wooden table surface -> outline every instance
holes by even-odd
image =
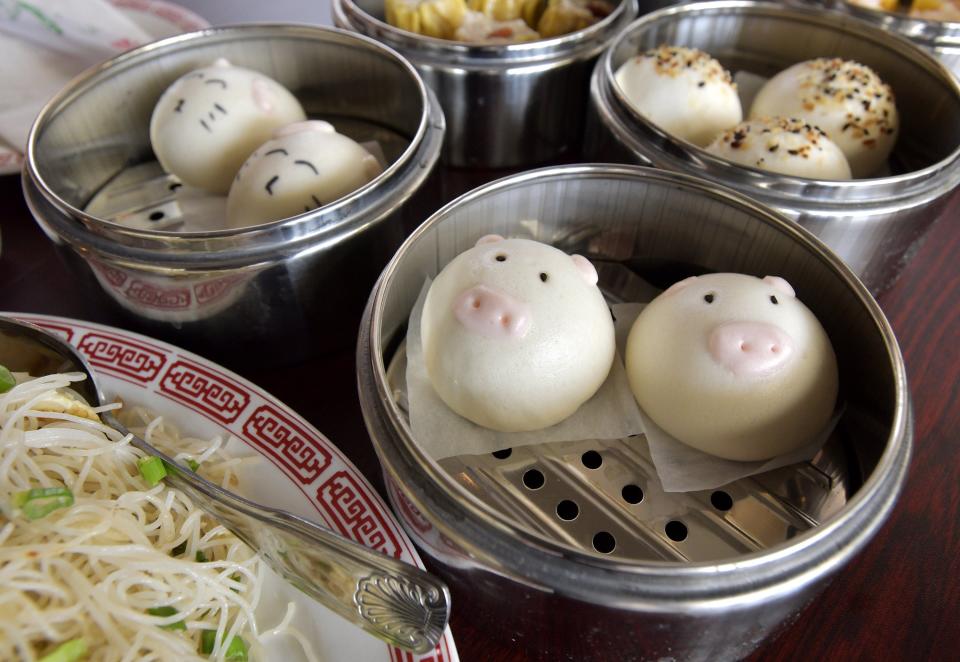
[[[954,205],[947,216],[935,225],[895,286],[879,299],[897,335],[907,364],[916,421],[914,452],[908,482],[893,515],[863,553],[856,557],[786,633],[757,652],[751,660],[960,660],[960,226],[960,205]],[[51,314],[121,326],[123,322],[108,309],[94,307],[30,215],[21,193],[19,176],[0,177],[0,310]],[[245,370],[243,366],[230,366],[297,410],[346,452],[361,471],[382,491],[379,468],[364,427],[356,395],[353,349],[347,349],[286,370]],[[509,637],[493,641],[471,627],[468,596],[454,594],[453,632],[464,662],[520,659],[510,647]],[[321,395],[298,388],[321,368],[329,385]]]

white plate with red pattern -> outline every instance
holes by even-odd
[[[50,330],[77,347],[91,365],[107,398],[119,396],[125,403],[143,405],[176,423],[183,433],[203,438],[229,435],[242,442],[249,451],[265,458],[256,466],[256,481],[245,481],[242,492],[251,499],[313,519],[351,539],[422,568],[422,562],[402,528],[374,489],[336,446],[295,412],[247,380],[201,357],[161,341],[103,325],[52,316],[18,313],[9,315]],[[434,652],[417,656],[380,642],[278,579],[273,579],[265,592],[266,602],[276,607],[290,600],[297,602],[298,614],[294,624],[307,636],[322,660],[353,660],[357,662],[459,662],[458,654],[449,627]],[[270,659],[296,660],[296,649],[271,650]]]

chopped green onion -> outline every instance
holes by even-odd
[[[36,520],[44,517],[55,510],[73,505],[74,501],[74,496],[71,490],[65,487],[53,487],[49,488],[36,488],[15,493],[13,497],[14,506],[21,509],[24,515],[31,520]]]
[[[147,456],[138,460],[138,468],[140,473],[147,482],[152,486],[156,485],[167,475],[167,471],[162,460],[158,457],[154,456]]]
[[[212,653],[216,642],[216,630],[203,630],[201,633],[201,638],[200,653],[208,655]]]
[[[0,364],[0,393],[5,393],[11,389],[16,385],[16,380],[8,368]]]
[[[78,638],[66,642],[57,647],[54,651],[44,657],[40,658],[39,662],[75,662],[87,654],[87,644],[84,639]]]
[[[224,659],[231,662],[247,662],[248,658],[248,646],[242,638],[236,636],[231,639],[229,644],[226,649]],[[208,655],[213,652],[216,642],[217,631],[213,630],[202,630],[201,635],[200,653]]]
[[[187,542],[185,540],[171,550],[171,556],[179,556],[185,553],[187,546]]]
[[[192,470],[190,471],[196,472],[200,465],[200,463],[194,459],[188,458],[186,461],[187,466]]]
[[[209,560],[206,556],[202,550],[196,550],[195,556],[196,562],[205,563]]]
[[[227,648],[224,660],[234,662],[247,662],[248,658],[248,647],[242,638],[235,636],[231,640]]]
[[[162,607],[149,608],[147,611],[150,615],[162,617],[171,616],[178,613],[174,607],[170,606],[160,606]],[[185,630],[186,628],[185,623],[181,620],[165,625],[161,625],[160,628],[171,630]]]

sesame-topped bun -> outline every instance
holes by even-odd
[[[872,69],[852,61],[820,58],[797,64],[779,73],[765,84],[756,97],[750,112],[751,119],[767,116],[798,117],[822,129],[847,157],[854,178],[872,177],[886,162],[895,142],[899,123],[892,90]]]
[[[742,120],[743,114],[736,88],[731,76],[717,61],[702,51],[682,47],[663,46],[630,58],[617,71],[614,77],[629,102],[637,111],[669,134],[702,147],[710,143],[717,134],[734,126]]]
[[[799,119],[771,118],[760,118],[746,121],[718,136],[706,149],[710,153],[737,163],[791,176],[829,180],[851,179],[851,171],[843,152],[818,128]]]

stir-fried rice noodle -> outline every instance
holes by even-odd
[[[0,398],[0,660],[38,660],[69,641],[83,639],[90,660],[138,660],[227,659],[229,644],[239,636],[253,659],[263,659],[263,644],[272,637],[295,637],[309,659],[315,656],[303,635],[288,626],[294,607],[291,602],[279,623],[259,631],[254,616],[263,586],[261,560],[244,544],[194,505],[185,495],[160,483],[152,487],[137,468],[143,453],[131,446],[129,438],[63,405],[68,384],[84,378],[76,373],[24,380]],[[200,474],[219,485],[236,490],[239,460],[226,457],[219,441],[184,438],[172,424],[138,407],[121,412],[125,425],[179,461],[196,460]],[[31,520],[17,504],[17,495],[35,488],[68,488],[73,493],[74,503]],[[80,401],[80,413],[96,413]]]

